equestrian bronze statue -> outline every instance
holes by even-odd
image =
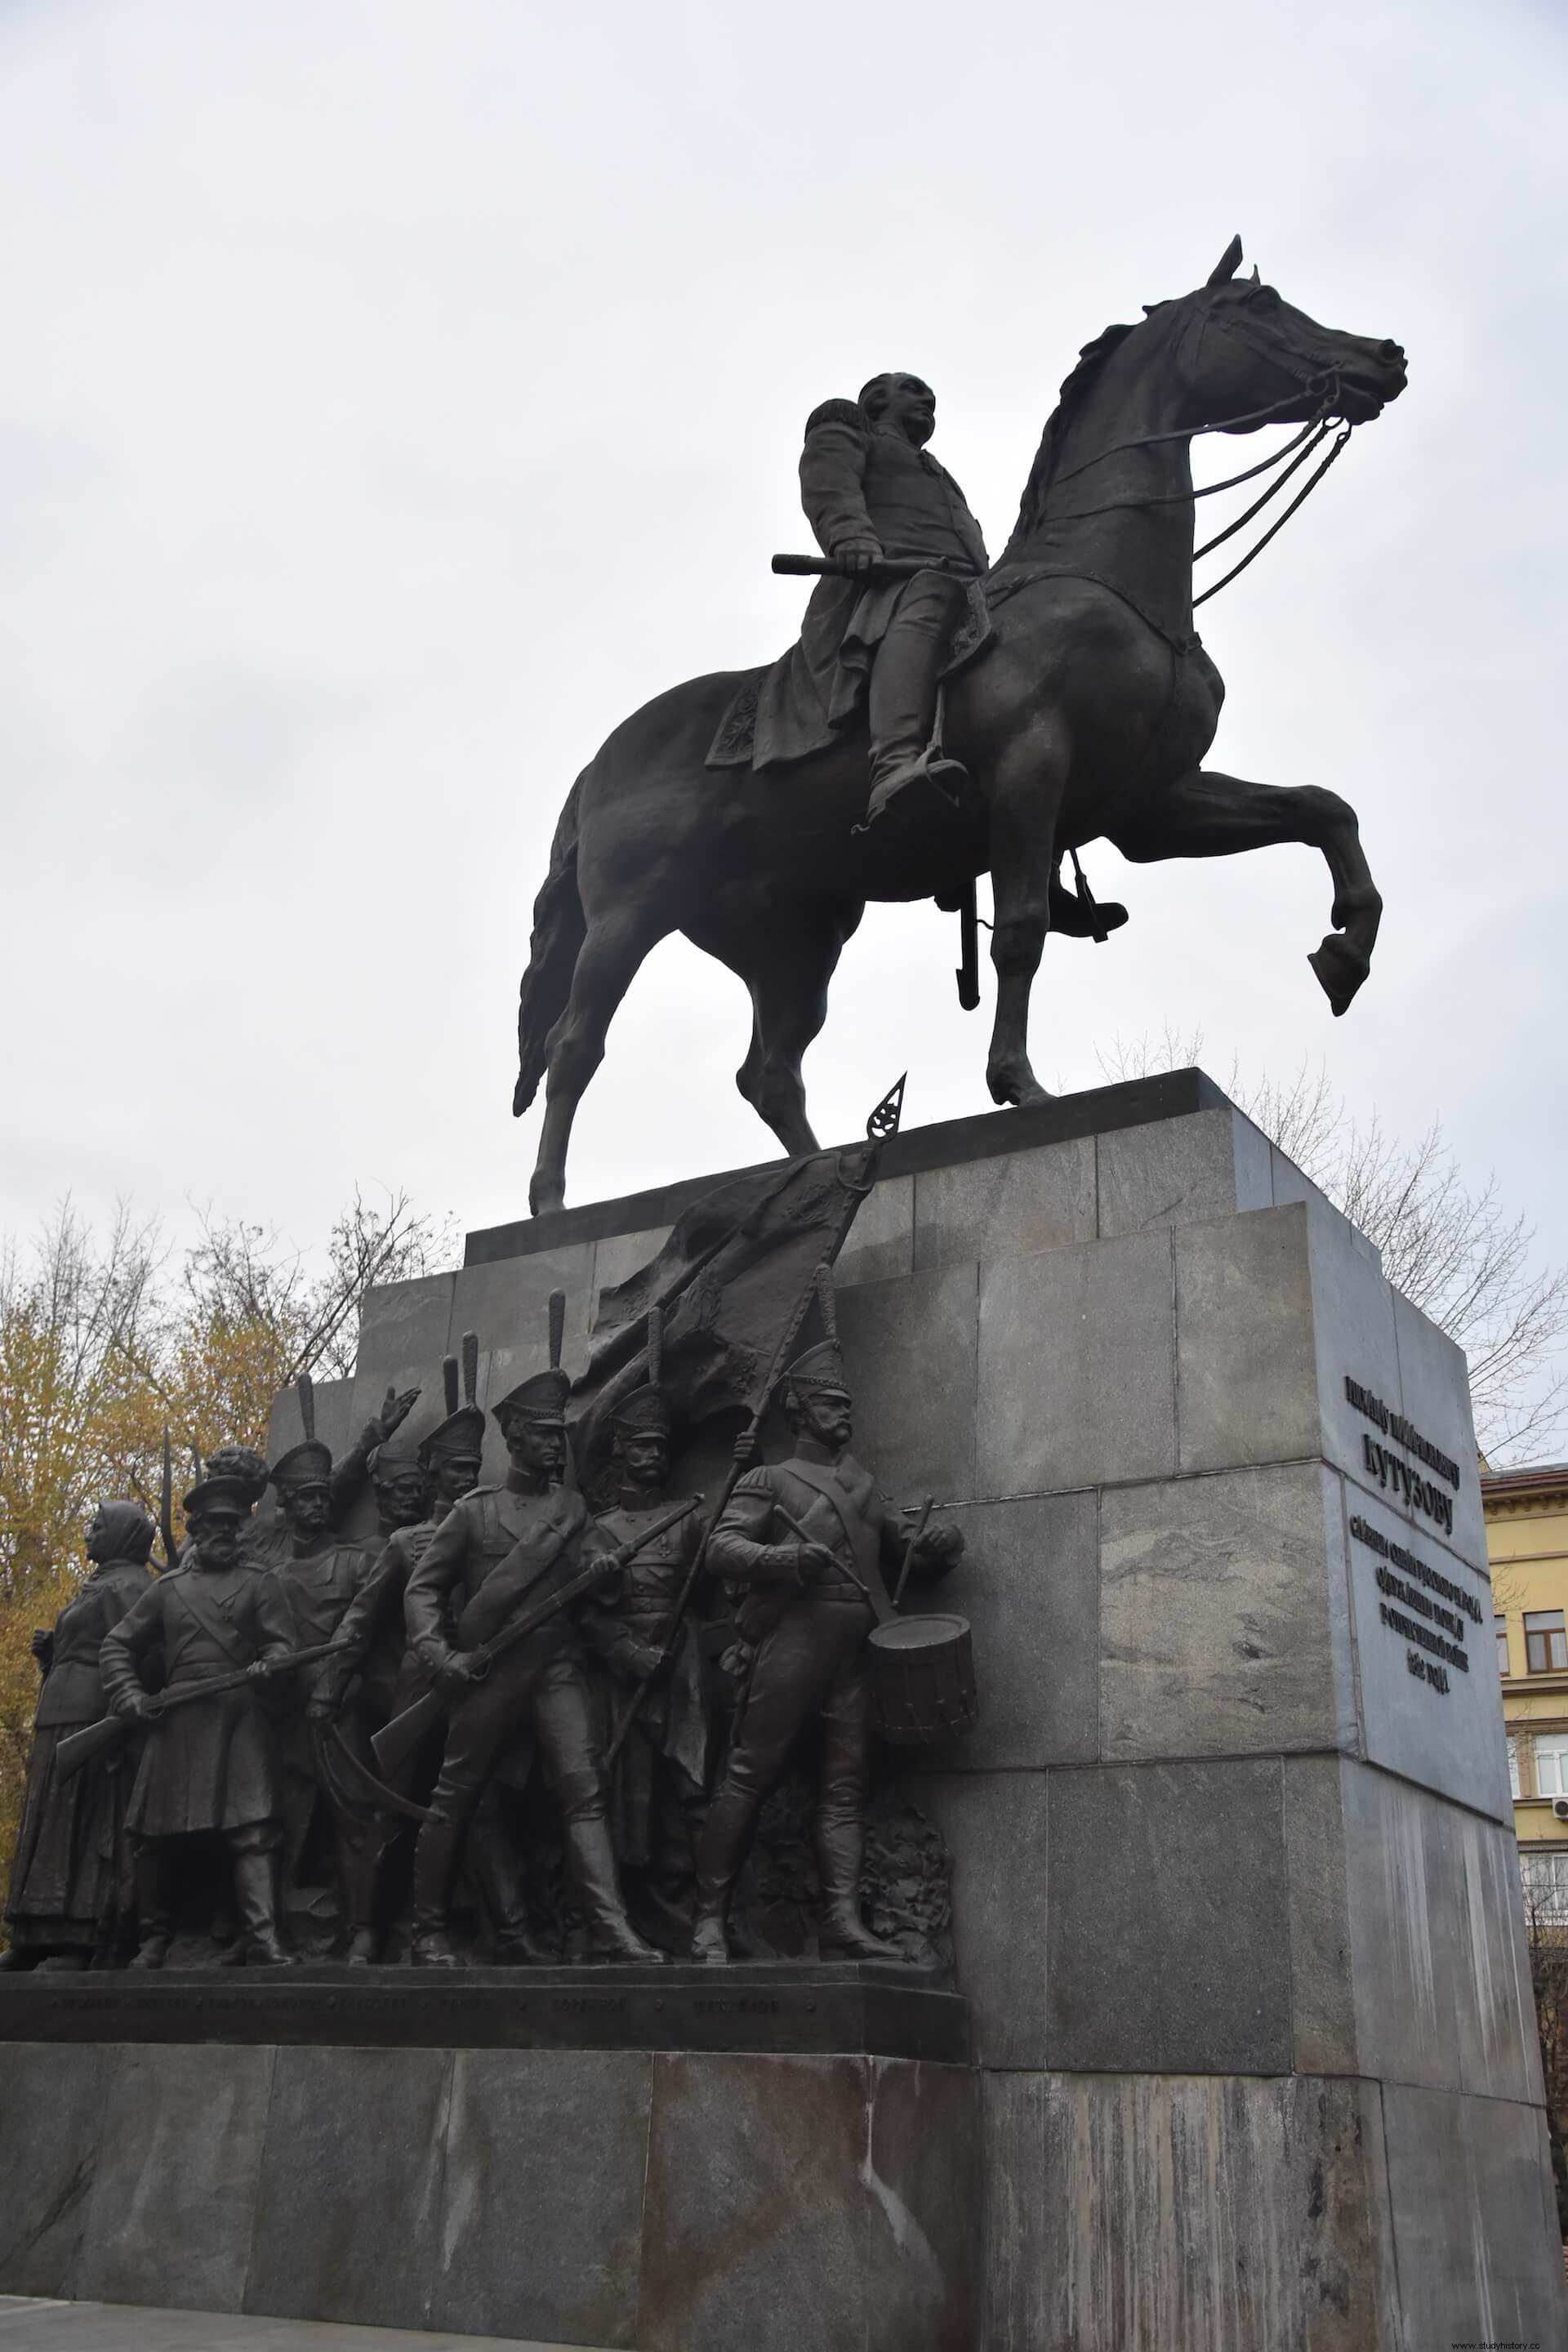
[[[1107,929],[1056,878],[1062,856],[1106,837],[1131,862],[1221,856],[1296,841],[1320,849],[1332,878],[1331,929],[1309,961],[1337,1015],[1368,974],[1381,909],[1352,807],[1324,785],[1270,786],[1202,767],[1216,729],[1224,685],[1194,629],[1194,562],[1230,531],[1194,550],[1194,436],[1297,425],[1242,524],[1289,484],[1285,520],[1360,424],[1374,419],[1406,383],[1399,345],[1325,328],[1254,278],[1239,279],[1237,239],[1206,283],[1088,345],[1046,427],[1010,541],[992,568],[961,493],[923,450],[935,404],[920,378],[887,376],[812,415],[802,489],[825,553],[780,566],[824,573],[801,644],[772,669],[703,677],[672,688],[617,727],[576,782],[559,819],[520,995],[518,1115],[545,1081],[546,1107],[530,1201],[536,1214],[562,1206],[571,1125],[618,1004],[652,947],[676,930],[732,969],[751,992],[754,1023],[737,1083],[792,1157],[816,1149],[800,1077],[803,1054],[822,1025],[836,961],[870,899],[970,906],[976,876],[992,874],[997,994],[986,1081],[999,1105],[1044,1099],[1027,1055],[1028,998],[1047,929]],[[1215,488],[1268,473],[1272,458]]]

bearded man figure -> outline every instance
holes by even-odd
[[[752,1656],[724,1779],[709,1813],[696,1857],[697,1908],[691,1957],[716,1965],[729,1960],[726,1925],[730,1899],[758,1813],[814,1717],[822,1723],[821,1768],[815,1822],[822,1900],[818,1946],[823,1958],[889,1958],[890,1950],[863,1923],[860,1902],[865,1809],[875,1735],[867,1643],[878,1617],[868,1590],[879,1588],[883,1563],[898,1570],[905,1541],[871,1474],[849,1454],[853,1403],[837,1342],[831,1339],[803,1354],[784,1375],[784,1405],[795,1444],[786,1462],[752,1468],[740,1479],[710,1538],[709,1566],[742,1593],[737,1626]],[[951,1524],[927,1528],[911,1547],[910,1566],[927,1573],[946,1573],[963,1550],[963,1534]]]

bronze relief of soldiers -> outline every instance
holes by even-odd
[[[141,1943],[132,1967],[163,1967],[174,1933],[173,1851],[195,1832],[215,1833],[227,1849],[247,1961],[278,1965],[290,1958],[278,1939],[273,1859],[279,1841],[280,1806],[272,1728],[250,1686],[289,1658],[292,1643],[287,1601],[278,1580],[244,1564],[240,1550],[254,1491],[246,1480],[222,1475],[205,1479],[184,1499],[191,1543],[181,1566],[158,1577],[104,1637],[100,1654],[102,1685],[111,1708],[124,1719],[148,1727],[125,1823],[137,1854]],[[158,1713],[153,1690],[170,1696],[238,1670],[247,1677],[244,1685]]]
[[[442,1768],[416,1846],[413,1958],[416,1966],[458,1966],[448,1932],[448,1906],[467,1832],[486,1784],[529,1742],[543,1764],[563,1807],[567,1889],[586,1923],[589,1949],[595,1958],[656,1962],[665,1957],[637,1935],[626,1916],[609,1833],[607,1783],[580,1633],[569,1613],[559,1611],[483,1672],[474,1654],[527,1601],[535,1604],[578,1568],[589,1523],[583,1497],[563,1483],[567,1456],[564,1409],[570,1383],[559,1365],[562,1301],[552,1300],[552,1368],[520,1383],[492,1409],[511,1459],[504,1486],[480,1486],[457,1502],[433,1535],[407,1584],[406,1614],[411,1644],[449,1705]],[[505,1951],[498,1937],[498,1958],[531,1956],[518,1944],[520,1921]]]
[[[898,1567],[906,1547],[873,1477],[851,1454],[852,1402],[837,1342],[831,1338],[801,1356],[784,1375],[784,1405],[795,1442],[788,1460],[747,1470],[721,1516],[710,1543],[710,1566],[739,1591],[738,1627],[752,1655],[725,1774],[711,1805],[696,1856],[697,1909],[692,1957],[717,1965],[729,1959],[726,1927],[730,1898],[760,1811],[810,1723],[821,1721],[821,1761],[815,1828],[823,1904],[818,1939],[822,1958],[889,1958],[888,1950],[860,1916],[864,1817],[875,1736],[868,1640],[878,1619],[870,1592],[883,1598],[882,1566]],[[926,1528],[914,1544],[912,1564],[929,1573],[945,1573],[963,1550],[961,1532],[946,1525]]]
[[[119,1917],[130,1907],[122,1880],[123,1823],[134,1760],[121,1743],[66,1780],[56,1777],[55,1750],[62,1736],[101,1719],[105,1709],[99,1655],[104,1637],[148,1591],[154,1522],[132,1501],[100,1505],[86,1538],[91,1571],[48,1631],[35,1632],[32,1647],[44,1678],[36,1717],[23,1810],[5,1916],[12,1941],[0,1968],[79,1969],[104,1956]]]

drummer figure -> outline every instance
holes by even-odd
[[[898,1572],[907,1539],[870,1473],[849,1454],[853,1405],[836,1335],[798,1358],[784,1376],[783,1402],[795,1447],[786,1462],[752,1467],[741,1478],[710,1539],[709,1567],[742,1592],[736,1620],[752,1658],[725,1775],[710,1811],[697,1853],[693,1958],[718,1965],[729,1960],[726,1927],[731,1895],[758,1813],[810,1719],[821,1717],[822,1758],[815,1821],[822,1898],[818,1948],[823,1958],[889,1958],[897,1956],[862,1923],[860,1901],[865,1804],[875,1734],[868,1643],[878,1619],[869,1591],[886,1601],[882,1562]],[[962,1553],[964,1539],[956,1527],[927,1526],[914,1543],[911,1565],[929,1573],[946,1573]],[[823,1303],[831,1331],[830,1291]]]

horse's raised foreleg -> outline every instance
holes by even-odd
[[[988,1090],[998,1104],[1023,1104],[1049,1098],[1035,1076],[1026,1053],[1030,994],[1048,928],[1056,828],[1068,775],[1068,749],[1055,730],[1034,730],[1003,754],[992,786],[990,816],[994,913],[991,955],[997,978],[996,1005],[987,1067]]]
[[[537,1215],[563,1206],[565,1161],[574,1118],[582,1096],[603,1057],[607,1028],[643,960],[665,929],[640,908],[616,908],[589,920],[573,973],[568,1001],[549,1038],[545,1113],[530,1193],[531,1211]]]
[[[1322,787],[1276,787],[1200,769],[1191,771],[1166,790],[1138,802],[1108,835],[1131,862],[1222,856],[1296,841],[1319,849],[1329,867],[1334,888],[1331,917],[1334,928],[1308,959],[1337,1016],[1344,1013],[1367,975],[1384,905],[1361,847],[1356,813],[1341,796]]]

